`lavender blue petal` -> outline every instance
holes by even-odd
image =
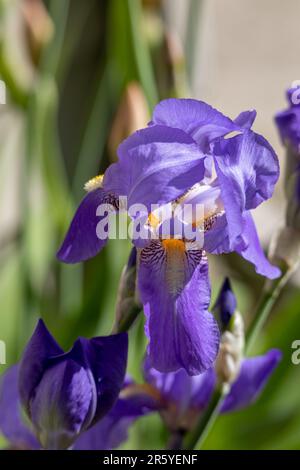
[[[97,224],[108,214],[104,214],[103,217],[97,215],[97,210],[98,206],[106,201],[108,196],[106,192],[103,189],[99,188],[88,193],[84,198],[78,208],[74,216],[64,240],[57,254],[58,259],[66,263],[75,263],[84,261],[98,254],[105,245],[107,241],[107,238],[100,239],[97,235]],[[112,198],[111,209],[113,210],[114,207]]]
[[[225,207],[231,246],[235,244],[243,230],[243,212],[256,207],[261,203],[272,196],[275,184],[279,176],[279,168],[277,156],[272,148],[263,137],[250,131],[245,132],[229,139],[221,139],[214,144],[213,150],[215,157],[215,164],[222,195],[223,202]]]
[[[292,106],[286,110],[276,114],[275,119],[279,132],[283,144],[287,143],[291,144],[298,154],[300,150],[300,105],[297,106]]]
[[[207,150],[209,142],[216,138],[224,135],[233,131],[239,130],[239,126],[230,119],[209,105],[201,101],[190,99],[175,99],[171,98],[162,101],[155,107],[151,124],[162,125],[180,129],[184,131],[194,139],[203,150]]]
[[[139,289],[147,319],[146,332],[150,340],[148,349],[151,365],[161,372],[168,372],[183,368],[191,375],[196,375],[210,368],[216,357],[219,345],[219,332],[217,324],[213,316],[208,311],[210,300],[210,290],[207,260],[199,252],[191,250],[185,254],[180,252],[168,253],[154,242],[151,246],[143,250],[140,259],[139,276]]]
[[[164,204],[175,199],[183,194],[192,186],[203,178],[206,170],[205,165],[205,158],[196,144],[180,143],[176,142],[155,142],[138,146],[124,151],[122,146],[119,151],[119,162],[114,164],[109,167],[105,174],[104,183],[104,188],[108,191],[112,191],[121,196],[127,196],[127,200],[128,208],[135,204],[143,204],[146,208],[148,212],[151,212],[151,204]]]
[[[199,410],[199,411],[204,409],[208,403],[212,394],[215,384],[216,379],[215,374],[212,368],[199,375],[192,376],[188,375],[184,369],[180,369],[174,372],[162,373],[151,367],[151,362],[147,356],[144,366],[144,376],[146,381],[159,390],[165,402],[172,403],[176,405],[179,413],[183,413],[192,408]]]
[[[232,386],[231,390],[224,402],[222,408],[221,412],[229,412],[241,409],[248,406],[256,400],[262,391],[272,373],[281,359],[282,355],[280,351],[276,349],[273,349],[264,355],[243,360],[240,373],[236,381]]]
[[[250,111],[245,111],[240,113],[234,120],[235,124],[236,124],[240,127],[246,129],[250,129],[255,119],[257,114],[255,110],[248,110]]]
[[[269,261],[265,255],[261,246],[254,222],[252,216],[250,212],[246,212],[243,217],[245,222],[242,237],[242,242],[235,247],[235,251],[240,254],[244,258],[254,264],[256,272],[271,279],[279,277],[281,273],[280,269],[272,265]]]

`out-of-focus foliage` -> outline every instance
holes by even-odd
[[[155,103],[164,97],[188,95],[188,80],[193,69],[194,37],[197,31],[196,20],[201,13],[201,0],[190,0],[187,41],[184,50],[188,51],[186,73],[183,47],[173,29],[164,22],[164,3],[159,1],[121,0],[48,0],[0,0],[0,77],[6,83],[7,104],[0,104],[0,198],[1,221],[0,246],[0,338],[7,344],[7,366],[17,361],[38,317],[42,316],[53,333],[65,348],[79,335],[88,336],[109,333],[114,320],[115,303],[120,274],[129,254],[130,242],[112,240],[96,258],[81,265],[65,266],[56,261],[55,253],[67,228],[74,209],[84,194],[83,185],[89,178],[104,171],[108,164],[116,159],[116,149],[120,141],[137,128],[145,126]],[[300,326],[300,293],[290,286],[274,312],[253,354],[278,346],[284,353],[284,359],[258,403],[245,411],[220,418],[206,443],[206,448],[300,448],[300,368],[291,364],[291,344]],[[220,271],[231,275],[241,310],[248,321],[261,281],[243,261],[233,255],[222,258],[211,274],[214,294],[222,282]],[[136,423],[132,428],[126,448],[163,448],[168,435],[158,416],[149,416]],[[142,316],[130,333],[129,371],[136,379],[141,380],[140,366],[146,346]]]

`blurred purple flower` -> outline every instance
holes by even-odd
[[[289,105],[289,107],[285,110],[276,114],[275,119],[282,142],[285,146],[287,151],[286,160],[286,166],[285,187],[288,200],[287,213],[286,217],[288,226],[296,228],[298,231],[300,228],[300,84],[299,86],[288,89],[287,94]]]
[[[118,151],[119,161],[108,168],[99,188],[92,183],[89,187],[90,191],[78,208],[65,239],[58,253],[58,259],[68,263],[78,262],[93,256],[102,248],[106,241],[97,239],[96,228],[99,218],[96,213],[97,207],[102,201],[111,201],[111,210],[118,210],[118,196],[126,196],[129,209],[135,203],[143,204],[147,210],[146,224],[150,232],[156,233],[156,239],[143,243],[133,240],[139,249],[138,285],[147,320],[146,331],[149,338],[149,356],[153,367],[163,372],[169,372],[184,367],[190,376],[202,373],[211,367],[217,355],[220,338],[218,326],[213,316],[208,310],[210,301],[210,286],[206,253],[219,254],[235,251],[253,264],[259,274],[272,278],[279,277],[280,271],[269,263],[262,250],[250,211],[271,196],[279,174],[278,159],[273,149],[264,138],[250,129],[256,115],[255,111],[244,111],[233,121],[204,102],[188,99],[170,99],[161,102],[156,107],[149,127],[136,132],[120,145]],[[192,207],[192,225],[203,232],[203,244],[192,239],[179,237],[173,227],[166,236],[163,225],[155,212],[151,212],[152,205],[164,206],[170,202],[180,210],[188,204]],[[201,221],[194,217],[194,208],[199,204],[205,209]]]
[[[205,409],[209,402],[217,381],[215,372],[212,368],[200,375],[196,376],[189,376],[184,369],[169,373],[164,374],[151,367],[150,361],[146,359],[145,364],[145,380],[155,388],[160,394],[160,402],[164,405],[160,407],[160,411],[167,425],[172,431],[181,430],[189,430],[193,427],[200,415]],[[264,355],[251,358],[243,359],[240,372],[236,380],[232,385],[230,390],[223,403],[221,411],[223,413],[239,410],[248,406],[256,400],[266,384],[270,376],[277,365],[281,358],[281,353],[278,349],[273,349]]]
[[[36,447],[36,441],[32,442],[27,429],[22,420],[20,412],[20,404],[25,410],[34,432],[43,448],[52,449],[61,449],[70,447],[79,435],[95,424],[110,411],[117,399],[123,383],[126,369],[128,342],[127,333],[105,337],[97,337],[90,340],[79,338],[69,352],[65,353],[50,334],[43,322],[40,320],[26,348],[20,365],[8,370],[2,380],[0,407],[0,427],[9,440],[15,445]],[[6,408],[11,402],[12,415],[7,415]],[[18,391],[15,390],[18,381]]]
[[[286,110],[280,112],[275,115],[275,119],[283,144],[287,145],[291,145],[298,154],[300,154],[300,86],[296,87],[287,89],[287,98],[289,106]]]

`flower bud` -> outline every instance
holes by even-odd
[[[230,384],[234,382],[238,375],[240,370],[241,362],[243,358],[244,344],[244,323],[241,314],[236,311],[231,320],[231,326],[230,331],[225,331],[222,336],[219,353],[215,365],[215,369],[219,382],[223,384]]]
[[[219,319],[223,330],[229,328],[230,321],[236,310],[237,304],[236,298],[231,288],[230,280],[227,277],[224,281],[215,304],[213,308],[213,312]]]
[[[77,437],[104,416],[113,406],[120,392],[124,379],[126,367],[128,340],[125,334],[94,338],[90,340],[79,338],[69,352],[65,353],[50,334],[41,319],[32,337],[27,346],[22,359],[19,372],[19,391],[21,403],[25,409],[43,449],[65,449],[71,446]]]
[[[117,297],[116,316],[114,325],[113,332],[118,332],[121,324],[126,323],[131,315],[136,314],[142,309],[142,307],[138,298],[136,286],[136,271],[137,255],[137,251],[135,247],[133,247],[130,254],[127,264],[124,268],[122,272]]]

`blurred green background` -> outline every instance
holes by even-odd
[[[116,157],[116,149],[121,140],[138,128],[144,127],[150,118],[152,108],[160,99],[172,96],[196,96],[204,99],[194,77],[206,72],[199,67],[199,53],[207,47],[204,42],[199,50],[199,33],[207,27],[205,0],[185,0],[185,32],[183,36],[174,17],[174,10],[184,2],[151,0],[0,0],[0,78],[6,83],[6,104],[0,104],[0,216],[0,339],[6,343],[7,365],[0,365],[0,372],[18,360],[38,318],[42,316],[62,346],[68,348],[78,335],[89,336],[109,333],[114,317],[116,296],[120,274],[129,254],[129,241],[113,241],[94,259],[82,265],[66,266],[57,262],[55,255],[75,209],[84,194],[83,186],[88,179],[104,170]],[[300,337],[300,292],[295,278],[285,290],[252,353],[260,353],[271,347],[280,347],[284,353],[284,358],[259,401],[247,410],[220,418],[205,444],[206,449],[300,449],[300,367],[291,364],[291,343]],[[211,275],[214,298],[225,274],[231,276],[239,307],[248,324],[263,281],[248,264],[233,254],[211,260]],[[158,416],[150,416],[139,421],[132,427],[126,448],[163,448],[168,436]],[[137,380],[141,380],[140,365],[146,345],[141,316],[130,333],[129,371]],[[280,102],[286,83],[276,89]],[[273,116],[264,114],[264,119],[271,127]],[[240,57],[235,57],[236,68],[243,67]],[[249,9],[254,3],[243,0]],[[227,36],[234,35],[234,31],[228,29]],[[5,446],[4,439],[0,438],[0,445]],[[273,63],[275,57],[265,58]]]

